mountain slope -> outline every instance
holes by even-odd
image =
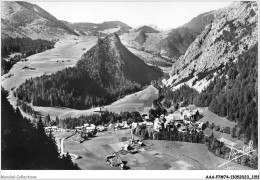
[[[32,39],[54,39],[60,36],[68,34],[77,35],[71,28],[64,24],[46,11],[36,5],[32,4],[28,2],[16,1],[18,2],[10,1],[3,1],[1,4],[1,30],[2,38],[9,37],[28,37]]]
[[[142,31],[146,33],[159,33],[159,31],[154,29],[154,28],[144,25],[145,26],[140,27],[135,31],[137,32]]]
[[[182,55],[185,53],[189,46],[204,29],[209,24],[214,20],[214,15],[215,11],[211,11],[209,12],[203,13],[197,16],[187,23],[182,26],[178,28],[172,29],[166,38],[162,39],[158,44],[158,49],[160,49],[161,53],[161,55],[169,58],[173,58],[176,60]]]
[[[51,75],[33,79],[27,81],[17,89],[17,95],[19,99],[30,102],[38,106],[64,106],[79,109],[89,108],[93,105],[95,106],[108,104],[127,94],[135,92],[141,89],[142,86],[149,84],[151,80],[155,80],[162,76],[163,74],[160,69],[155,67],[146,65],[142,60],[137,57],[126,48],[122,44],[117,34],[111,34],[103,39],[99,39],[96,45],[90,49],[87,53],[83,54],[81,59],[74,68],[68,68]],[[43,87],[40,89],[37,87]]]
[[[204,13],[203,13],[197,16],[187,23],[182,26],[183,27],[189,28],[190,29],[200,34],[205,28],[208,25],[214,20],[214,12],[216,11],[212,11]]]
[[[221,69],[227,62],[236,62],[238,56],[242,54],[255,45],[258,41],[257,32],[258,34],[257,23],[258,17],[257,12],[258,10],[257,3],[252,1],[253,2],[236,2],[226,8],[216,11],[214,21],[210,24],[204,30],[189,47],[185,54],[179,58],[177,62],[173,65],[172,74],[174,78],[172,78],[167,82],[175,81],[173,85],[190,80],[190,84],[194,85],[201,80],[206,80],[203,78],[211,79],[215,73]]]
[[[254,143],[254,146],[257,147],[258,141],[258,130],[257,126],[258,122],[258,100],[257,102],[258,94],[257,80],[258,74],[258,47],[256,43],[255,45],[237,58],[237,62],[231,62],[227,64],[223,69],[214,79],[203,92],[199,94],[196,98],[194,102],[197,106],[202,106],[200,107],[208,106],[211,111],[219,115],[219,116],[226,117],[230,120],[238,123],[237,132],[240,127],[241,132],[239,134],[233,135],[244,139],[244,141],[249,142],[251,139]]]
[[[186,52],[186,51],[191,43],[195,40],[198,35],[196,32],[188,28],[178,28],[171,30],[171,31],[166,38],[161,40],[158,45],[160,50],[161,50],[161,55],[164,56],[171,58],[177,59]]]

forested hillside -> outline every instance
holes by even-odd
[[[194,101],[197,106],[208,106],[211,111],[223,117],[227,116],[229,120],[237,122],[239,126],[242,130],[241,135],[245,134],[245,141],[253,140],[257,144],[258,134],[257,136],[258,118],[257,112],[258,104],[258,86],[257,81],[258,73],[257,75],[258,65],[258,54],[257,43],[255,46],[242,55],[239,56],[237,63],[232,62],[227,65],[224,70],[222,74],[219,74],[199,96]]]
[[[239,56],[236,62],[231,62],[225,65],[221,71],[207,87],[206,89],[199,93],[193,88],[186,85],[181,86],[180,88],[174,91],[166,87],[160,89],[160,94],[165,97],[164,105],[166,108],[183,103],[184,106],[192,103],[199,107],[209,107],[210,110],[220,116],[227,117],[230,121],[234,121],[238,123],[237,132],[239,130],[240,138],[244,138],[245,141],[253,140],[255,144],[257,144],[258,134],[258,117],[257,113],[258,103],[258,90],[257,77],[258,57],[257,44],[255,46],[242,55]]]
[[[36,127],[27,119],[22,117],[22,116],[18,107],[15,111],[9,103],[6,97],[8,92],[2,90],[1,97],[1,158],[1,169],[6,170],[70,170],[68,169],[74,170],[79,169],[77,165],[73,164],[69,155],[64,156],[60,156],[55,140],[52,134],[46,135],[44,130],[43,125],[41,118],[37,121]]]
[[[186,106],[193,103],[193,101],[198,95],[199,94],[195,89],[191,88],[187,85],[183,85],[178,89],[174,91],[173,91],[168,88],[161,90],[165,92],[163,93],[165,97],[165,101],[163,105],[168,108],[174,105],[182,103],[182,106]]]
[[[45,50],[53,48],[55,43],[50,41],[38,39],[37,40],[33,40],[29,38],[15,38],[7,37],[9,38],[2,39],[1,42],[1,53],[2,57],[5,56],[6,56],[12,53],[17,52],[21,53],[23,56],[27,56],[26,57],[36,53],[39,53]]]
[[[40,106],[57,106],[74,108],[79,109],[83,109],[95,106],[108,104],[128,94],[139,91],[145,85],[150,84],[151,80],[156,80],[163,75],[162,71],[156,67],[147,65],[123,46],[119,38],[115,33],[103,39],[99,39],[96,45],[90,49],[87,53],[83,55],[81,59],[75,67],[70,67],[51,75],[43,75],[43,76],[28,80],[17,89],[17,97],[21,100],[28,102],[32,102],[33,105]]]

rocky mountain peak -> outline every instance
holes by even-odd
[[[236,2],[232,4],[228,7],[215,11],[215,17],[214,21],[204,28],[205,29],[195,40],[189,47],[184,55],[180,57],[176,63],[173,66],[172,74],[175,75],[175,84],[181,82],[185,80],[193,80],[198,79],[198,75],[202,73],[207,74],[215,72],[220,66],[225,64],[231,61],[236,61],[238,55],[242,54],[256,44],[258,40],[257,35],[258,31],[257,26],[258,17],[257,12],[258,10],[257,3],[252,1],[253,2]]]

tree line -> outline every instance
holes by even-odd
[[[80,168],[71,161],[69,154],[65,155],[60,155],[54,138],[52,133],[46,134],[44,130],[44,126],[41,118],[38,119],[34,126],[29,119],[23,117],[18,107],[15,111],[10,104],[7,99],[7,92],[2,90],[1,97],[1,140],[2,146],[1,150],[2,156],[1,165],[2,169],[7,170],[72,170],[76,170]]]
[[[118,99],[127,95],[141,90],[141,85],[134,82],[128,81],[124,81],[116,88],[112,86],[105,88],[103,84],[99,82],[96,82],[92,79],[88,77],[88,74],[81,71],[79,71],[74,68],[67,68],[63,70],[51,75],[45,75],[32,79],[26,80],[26,82],[17,88],[16,92],[17,98],[26,102],[31,103],[36,106],[66,107],[77,109],[86,109],[95,106],[105,105],[113,102]]]
[[[238,57],[237,63],[231,62],[226,65],[222,73],[215,77],[213,81],[207,86],[208,87],[194,99],[194,105],[202,107],[209,107],[209,110],[215,113],[220,116],[225,117],[231,121],[237,122],[239,127],[242,131],[240,137],[244,139],[245,142],[249,142],[251,139],[256,145],[258,142],[258,118],[257,114],[258,102],[257,74],[258,60],[257,45],[242,55]]]
[[[54,47],[55,42],[51,41],[44,40],[40,39],[33,40],[29,38],[16,38],[8,37],[1,40],[1,53],[2,57],[6,56],[15,52],[17,52],[21,53],[23,57],[27,57],[36,53],[39,53],[44,51],[48,49],[50,49]]]

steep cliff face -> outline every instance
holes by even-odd
[[[195,40],[189,47],[184,55],[179,58],[177,62],[173,66],[172,73],[173,77],[168,82],[168,84],[175,85],[192,80],[198,81],[213,74],[228,62],[235,62],[238,56],[242,54],[255,45],[258,41],[258,30],[257,26],[258,16],[258,8],[257,3],[252,1],[253,2],[235,2],[228,7],[215,11],[215,20],[205,28],[205,29]],[[190,83],[194,85],[191,81]]]

